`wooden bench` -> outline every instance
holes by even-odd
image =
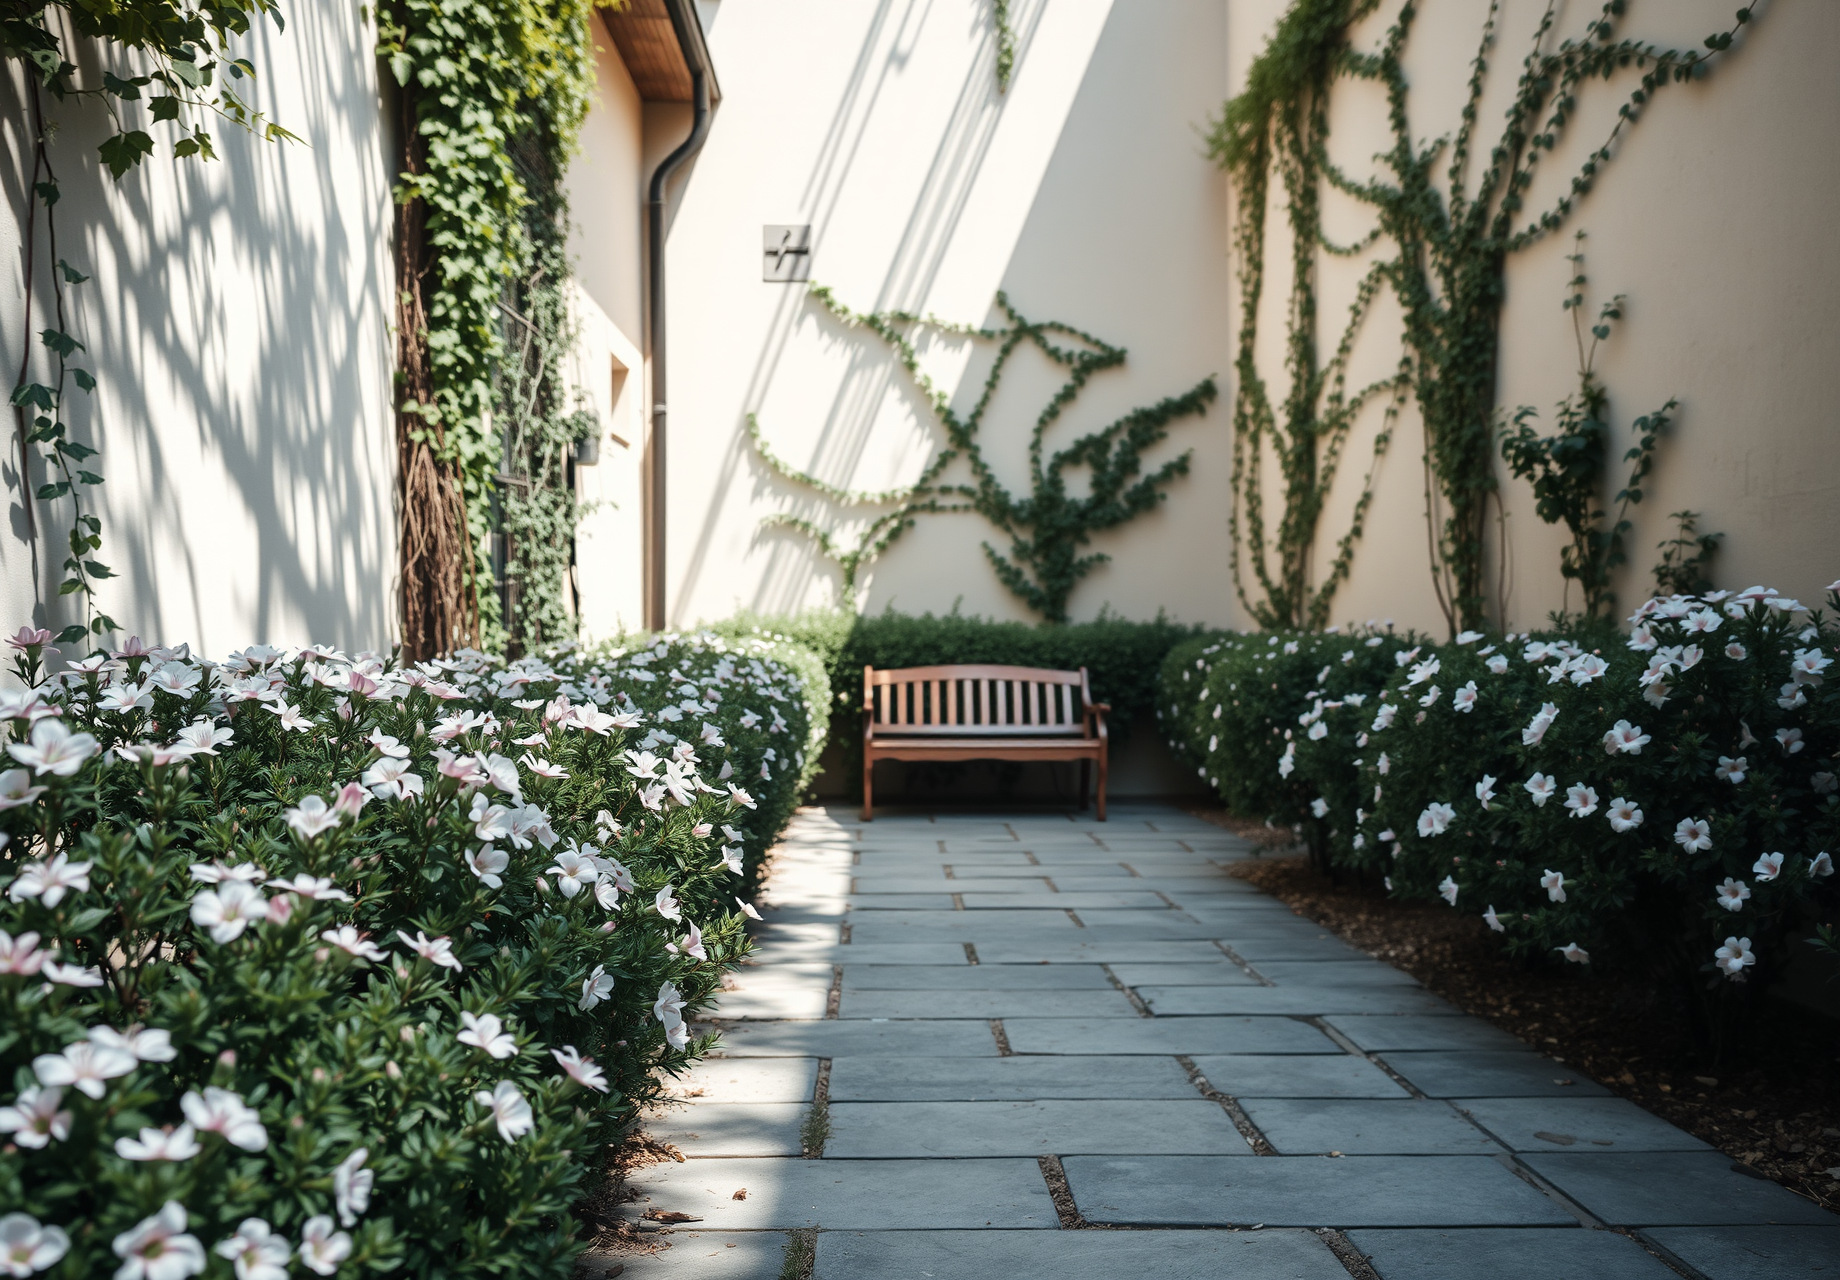
[[[944,665],[899,669],[864,668],[863,820],[873,820],[873,767],[878,759],[953,761],[978,759],[1080,761],[1080,806],[1085,808],[1092,762],[1097,762],[1096,817],[1105,821],[1108,735],[1105,717],[1111,706],[1092,701],[1087,670],[1063,671],[996,665]]]

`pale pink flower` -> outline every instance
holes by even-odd
[[[1549,900],[1553,902],[1562,903],[1567,900],[1565,885],[1566,881],[1562,873],[1548,868],[1540,878],[1540,885],[1548,894]]]
[[[364,807],[371,800],[371,795],[358,782],[348,782],[341,789],[335,801],[335,809],[337,813],[354,818],[358,817]]]
[[[1715,769],[1715,777],[1735,784],[1742,783],[1746,775],[1747,759],[1742,756],[1736,758],[1721,756]]]
[[[374,1171],[363,1168],[368,1156],[368,1149],[361,1147],[356,1149],[335,1167],[333,1177],[335,1204],[342,1226],[349,1227],[355,1224],[359,1216],[367,1211],[375,1177]]]
[[[316,795],[308,795],[302,799],[298,807],[286,810],[284,816],[290,828],[304,840],[310,840],[339,825],[341,818],[340,812],[327,804],[323,797]]]
[[[1752,896],[1751,891],[1743,881],[1734,879],[1728,876],[1715,890],[1716,899],[1719,905],[1732,912],[1741,911],[1745,902]]]
[[[591,858],[575,850],[566,849],[555,854],[555,865],[546,869],[545,874],[556,876],[556,885],[565,898],[573,898],[584,888],[594,885],[600,876]]]
[[[346,924],[337,929],[323,931],[320,936],[321,940],[339,947],[354,956],[374,962],[383,962],[387,957],[386,953],[372,943],[352,925]]]
[[[48,959],[44,966],[44,976],[53,983],[79,988],[95,988],[103,986],[105,981],[98,968],[67,964]]]
[[[1505,932],[1505,927],[1501,922],[1494,908],[1491,904],[1482,916],[1490,929],[1495,932]]]
[[[410,754],[409,748],[401,744],[397,738],[384,734],[380,728],[374,728],[366,739],[379,753],[381,757],[406,760]]]
[[[302,1228],[302,1239],[298,1251],[299,1260],[311,1271],[320,1276],[332,1276],[353,1251],[351,1237],[345,1232],[336,1230],[331,1216],[322,1214],[309,1218]]]
[[[1763,882],[1772,881],[1780,875],[1785,856],[1781,852],[1763,854],[1757,860],[1752,869],[1758,881]]]
[[[70,1111],[58,1109],[65,1091],[59,1087],[29,1086],[20,1092],[12,1105],[0,1109],[0,1133],[11,1134],[11,1141],[24,1148],[44,1149],[52,1140],[61,1141],[68,1139],[74,1117]]]
[[[660,915],[676,922],[682,919],[681,909],[674,896],[673,887],[668,884],[655,895],[654,904],[655,908]]]
[[[196,883],[217,884],[227,881],[259,882],[269,874],[254,862],[244,862],[230,868],[217,860],[209,864],[195,863],[190,866],[191,877]]]
[[[1450,805],[1439,802],[1433,802],[1422,812],[1417,821],[1417,833],[1422,837],[1429,837],[1441,834],[1447,829],[1455,814],[1454,808]]]
[[[35,786],[30,784],[31,775],[24,768],[0,771],[0,812],[29,803],[45,792],[47,788],[41,785]]]
[[[1467,713],[1472,711],[1476,704],[1480,692],[1472,679],[1453,693],[1453,709],[1458,712]]]
[[[1612,728],[1604,735],[1603,746],[1606,753],[1613,755],[1619,753],[1640,754],[1642,747],[1652,740],[1650,735],[1645,734],[1639,726],[1633,726],[1627,719],[1619,719]]]
[[[91,734],[80,732],[72,733],[60,719],[45,718],[33,726],[29,742],[15,742],[7,745],[7,751],[18,763],[34,770],[36,775],[73,776],[87,760],[101,751],[100,744]]]
[[[26,976],[37,974],[46,962],[55,958],[56,952],[37,949],[40,936],[37,932],[23,932],[16,938],[0,929],[0,974],[10,974]]]
[[[137,1063],[132,1055],[121,1050],[83,1041],[70,1044],[63,1053],[40,1055],[33,1059],[33,1070],[42,1085],[62,1087],[73,1086],[92,1099],[100,1099],[105,1093],[107,1080],[126,1075],[135,1070]]]
[[[1531,746],[1540,744],[1545,734],[1559,713],[1559,707],[1549,702],[1543,705],[1522,734],[1523,745]]]
[[[1574,817],[1581,818],[1588,816],[1596,811],[1599,800],[1594,789],[1582,783],[1577,783],[1567,789],[1567,798],[1564,807],[1572,813]]]
[[[138,1062],[161,1063],[174,1061],[178,1055],[168,1031],[134,1024],[125,1032],[118,1032],[107,1026],[97,1026],[89,1029],[86,1034],[89,1041],[104,1048],[118,1050],[129,1055]]]
[[[680,952],[700,961],[706,961],[708,957],[704,946],[701,932],[698,926],[693,922],[688,922],[688,933],[679,945]]]
[[[178,731],[174,746],[185,748],[190,754],[217,756],[216,748],[230,743],[234,738],[234,730],[228,727],[217,728],[208,720],[200,719]]]
[[[1485,775],[1475,786],[1475,795],[1485,812],[1491,808],[1491,802],[1495,796],[1494,783],[1498,780],[1492,775]]]
[[[494,889],[501,888],[503,884],[502,874],[508,866],[509,858],[507,854],[490,845],[482,845],[466,856],[465,861],[467,867],[486,887]]]
[[[720,856],[725,866],[732,874],[739,875],[744,874],[744,868],[741,848],[737,846],[725,846],[720,849]]]
[[[757,921],[762,918],[754,907],[748,903],[736,898],[735,900],[740,911],[749,918]]]
[[[1736,977],[1742,974],[1743,969],[1756,963],[1756,956],[1750,949],[1751,940],[1747,937],[1726,937],[1724,944],[1715,951],[1715,961],[1719,969],[1728,977]]]
[[[596,965],[592,972],[584,979],[581,985],[582,994],[578,1007],[585,1012],[591,1010],[610,997],[615,987],[615,979],[605,972],[605,965]]]
[[[520,762],[533,773],[541,777],[552,779],[567,779],[570,775],[567,770],[527,751],[520,758]]]
[[[211,938],[219,944],[226,944],[240,937],[250,922],[266,918],[267,900],[255,887],[241,880],[225,881],[220,887],[203,891],[191,900],[190,917],[194,923],[209,930]]]
[[[181,1097],[181,1108],[188,1121],[200,1132],[216,1132],[231,1144],[245,1151],[254,1152],[267,1149],[269,1139],[258,1112],[248,1106],[237,1093],[207,1085],[202,1094],[190,1090]]]
[[[1689,817],[1681,819],[1676,828],[1673,838],[1683,849],[1690,853],[1707,850],[1712,847],[1709,824],[1699,819]]]
[[[1456,904],[1460,889],[1453,877],[1447,875],[1438,886],[1439,893],[1453,908]]]
[[[15,650],[24,651],[42,647],[50,643],[53,634],[47,629],[35,629],[23,625],[16,634],[6,639],[6,643]]]
[[[570,1045],[559,1050],[551,1049],[552,1055],[572,1080],[583,1087],[605,1093],[609,1087],[605,1074],[594,1062],[592,1058],[584,1057],[574,1046]]]
[[[505,807],[488,803],[484,792],[474,794],[468,821],[473,823],[475,837],[485,843],[508,837],[511,833],[510,810]]]
[[[287,1280],[287,1263],[292,1251],[286,1238],[273,1231],[265,1220],[258,1218],[247,1218],[240,1224],[237,1233],[218,1243],[212,1250],[222,1257],[231,1260],[238,1280]]]
[[[425,794],[424,780],[413,772],[405,751],[403,758],[385,753],[361,775],[361,782],[379,798],[404,800]]]
[[[310,900],[351,902],[350,896],[342,890],[337,889],[331,879],[299,873],[292,880],[276,879],[267,881],[264,887],[282,890]]]
[[[673,983],[667,981],[662,984],[653,1008],[654,1017],[662,1023],[668,1024],[674,1020],[681,1020],[681,1011],[686,1002]]]
[[[1783,750],[1785,754],[1793,755],[1804,749],[1803,734],[1800,728],[1784,728],[1776,731],[1774,737]]]
[[[265,709],[278,716],[282,728],[288,731],[299,732],[311,730],[314,726],[314,721],[303,714],[299,708],[290,704],[283,698],[277,698],[275,703],[271,705],[265,704]]]
[[[419,956],[437,966],[449,967],[458,972],[463,969],[462,963],[453,955],[451,939],[444,936],[431,940],[420,930],[413,939],[399,929],[395,935]]]
[[[1834,873],[1834,868],[1832,860],[1828,852],[1822,851],[1810,860],[1810,875],[1817,877],[1831,877]]]
[[[1568,962],[1588,964],[1590,959],[1588,951],[1574,943],[1570,943],[1564,946],[1556,948]]]
[[[1644,819],[1643,811],[1632,802],[1622,797],[1616,797],[1612,801],[1606,816],[1613,830],[1620,835],[1640,826]]]

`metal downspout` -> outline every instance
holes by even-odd
[[[692,129],[687,138],[658,165],[651,178],[648,203],[649,313],[652,397],[645,552],[646,557],[644,623],[650,631],[666,628],[667,448],[667,388],[665,256],[666,186],[670,176],[701,149],[708,132],[711,118],[710,75],[706,52],[689,0],[665,0],[676,36],[690,63],[694,110]]]

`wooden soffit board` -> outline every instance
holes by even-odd
[[[693,100],[693,86],[689,67],[663,0],[628,0],[622,8],[597,10],[643,101],[688,102]]]

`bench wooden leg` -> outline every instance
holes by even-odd
[[[861,817],[864,822],[869,822],[873,820],[872,792],[873,768],[873,758],[865,752],[863,771],[863,799]]]
[[[1080,775],[1079,792],[1079,808],[1082,812],[1088,807],[1091,760],[1083,757],[1079,762]]]
[[[1108,756],[1103,751],[1098,758],[1097,771],[1096,815],[1098,821],[1103,822],[1107,821],[1106,794],[1108,775]]]

